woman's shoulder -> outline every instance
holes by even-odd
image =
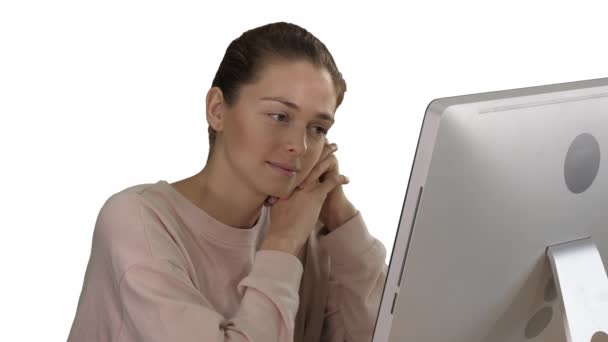
[[[93,244],[105,250],[115,257],[133,259],[121,261],[129,264],[161,256],[157,254],[162,249],[166,255],[168,250],[175,248],[170,226],[167,222],[167,217],[172,215],[169,201],[158,188],[160,182],[155,183],[144,183],[130,186],[109,196],[101,208],[96,221],[93,237]]]
[[[142,210],[147,210],[160,211],[165,210],[169,202],[167,196],[163,190],[163,181],[159,181],[154,183],[142,183],[129,186],[119,191],[114,193],[107,198],[101,208],[100,212],[100,216],[118,217],[125,218],[134,215],[141,215]]]
[[[149,207],[150,199],[149,190],[155,185],[151,183],[144,183],[130,186],[112,194],[104,202],[98,214],[96,226],[110,229],[117,226],[125,226],[128,221],[130,226],[137,226],[141,225],[141,212],[143,207]]]

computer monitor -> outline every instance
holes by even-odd
[[[561,342],[606,341],[608,329],[608,280],[605,271],[608,260],[608,88],[608,78],[437,99],[429,104],[424,119],[405,198],[374,334],[373,342]]]

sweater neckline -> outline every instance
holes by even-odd
[[[210,238],[218,242],[230,245],[244,245],[248,246],[256,244],[260,233],[267,221],[269,212],[267,207],[263,206],[256,222],[251,228],[239,228],[228,225],[220,221],[196,205],[174,187],[167,180],[159,180],[156,184],[171,198],[172,202],[176,205],[176,209],[182,213],[181,217],[185,220],[192,231],[198,237]]]

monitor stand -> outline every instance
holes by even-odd
[[[555,281],[556,288],[564,306],[564,324],[567,342],[608,342],[608,279],[599,252],[590,237],[548,247],[547,252]]]

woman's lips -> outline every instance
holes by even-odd
[[[270,167],[284,175],[292,177],[296,175],[297,171],[296,171],[293,169],[289,168],[282,164],[279,164],[271,162],[267,162],[267,163]]]

